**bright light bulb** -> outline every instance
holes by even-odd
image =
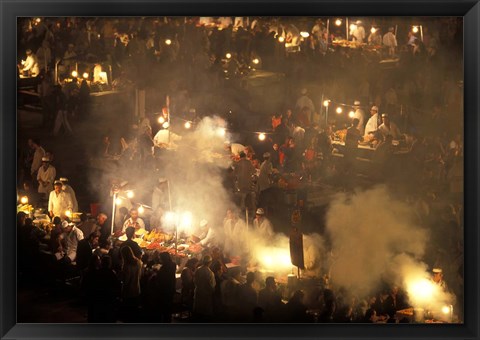
[[[225,136],[226,133],[226,129],[224,128],[219,128],[217,131],[220,136]]]
[[[350,30],[353,31],[357,29],[357,25],[355,24],[351,24],[350,26]]]
[[[72,212],[70,210],[66,210],[65,213],[65,214],[67,217],[71,217],[72,216]]]
[[[143,206],[141,206],[137,209],[139,214],[143,214],[145,210]]]
[[[335,24],[336,26],[340,26],[342,24],[342,20],[340,19],[336,19]]]
[[[340,107],[337,107],[336,111],[339,115],[340,114],[343,112],[343,109]]]
[[[86,72],[84,74],[83,72],[83,77],[84,79],[88,79],[89,74]]]
[[[169,39],[166,39],[165,42],[166,45],[171,45],[172,43],[173,42]]]
[[[170,125],[168,121],[166,122],[164,122],[162,126],[164,129],[170,128],[169,127]]]
[[[41,18],[37,18],[35,19],[36,23],[40,23],[41,22]]]
[[[28,204],[28,198],[27,196],[23,196],[22,198],[21,196],[20,203],[23,204]]]
[[[442,312],[445,314],[449,314],[450,312],[450,308],[449,306],[446,306],[442,307]]]
[[[279,42],[282,43],[286,40],[285,39],[283,36],[280,36],[278,39]]]
[[[258,137],[258,138],[260,141],[264,141],[266,139],[266,135],[264,133],[260,133]]]
[[[191,127],[191,122],[187,121],[184,125],[186,129],[190,129]]]
[[[226,58],[230,59],[232,57],[231,53],[226,53]]]
[[[162,124],[165,122],[165,118],[162,116],[161,115],[158,119],[158,121],[161,125]]]
[[[116,205],[120,205],[122,203],[122,199],[120,198],[116,198],[115,203]]]
[[[78,77],[78,72],[76,71],[72,71],[71,75],[73,75],[71,76],[75,78]]]
[[[418,33],[419,29],[418,26],[413,26],[412,29],[413,34],[414,33]]]
[[[300,35],[304,38],[308,38],[309,37],[309,33],[305,31],[300,32]]]
[[[349,115],[350,118],[354,118],[355,114],[355,112],[354,111],[350,111],[348,115]]]
[[[330,102],[330,100],[324,100],[323,105],[326,107],[328,107]]]
[[[259,62],[260,62],[258,58],[256,58],[251,61],[255,64],[259,64]]]
[[[133,198],[134,196],[134,195],[133,191],[127,191],[127,197],[129,198]]]
[[[372,27],[370,31],[371,31],[372,35],[373,34],[378,30],[374,27]]]

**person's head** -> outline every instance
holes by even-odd
[[[355,109],[359,109],[361,104],[360,101],[356,100],[354,102],[353,108]]]
[[[433,271],[433,281],[438,283],[438,282],[442,281],[443,277],[443,270],[439,268],[434,268]]]
[[[255,280],[255,273],[253,272],[248,272],[246,276],[246,283],[249,285],[253,284],[253,283]]]
[[[131,210],[130,208],[130,217],[134,220],[136,220],[138,218],[139,214],[137,209],[136,208],[132,208]]]
[[[135,232],[135,228],[133,227],[127,227],[125,233],[126,233],[126,237],[129,239],[130,239],[134,238]]]
[[[205,255],[202,260],[202,264],[205,266],[209,266],[212,262],[212,257],[209,255]]]
[[[110,250],[111,246],[111,242],[108,238],[106,239],[100,239],[99,242],[99,247],[103,249]]]
[[[389,118],[388,114],[384,113],[383,113],[381,117],[382,117],[382,122],[385,122],[383,123],[389,122]]]
[[[63,185],[62,182],[58,181],[55,181],[54,184],[54,189],[55,193],[59,194],[62,190]]]
[[[376,106],[372,106],[372,108],[371,108],[370,112],[372,116],[378,113],[378,107]]]
[[[92,248],[96,248],[98,246],[100,235],[100,233],[96,232],[92,232],[88,237],[88,240],[91,245],[92,245]]]
[[[196,258],[191,258],[186,262],[185,267],[186,267],[193,271],[195,270],[198,264],[199,260]]]
[[[235,215],[235,214],[233,210],[234,209],[228,208],[226,212],[226,218],[229,219],[234,219]]]
[[[65,233],[70,233],[72,230],[74,226],[74,223],[65,221],[63,221],[62,224],[62,228]]]
[[[26,224],[25,223],[25,220],[27,216],[25,212],[21,211],[20,210],[17,214],[17,224],[22,225]]]
[[[273,290],[276,289],[276,285],[277,285],[274,277],[270,276],[265,279],[266,288],[269,289]]]
[[[55,216],[52,222],[55,226],[58,226],[62,224],[61,218],[59,216]]]
[[[243,151],[242,150],[239,154],[240,159],[245,159],[246,157],[246,153]]]
[[[172,260],[169,253],[167,252],[163,252],[159,254],[160,262],[161,264],[165,264],[173,262],[172,261]]]
[[[356,126],[354,127],[358,126],[359,122],[360,122],[358,118],[354,118],[352,121],[352,126]]]
[[[97,216],[97,224],[101,226],[103,226],[103,225],[107,219],[107,215],[104,213],[99,213]]]
[[[263,218],[265,214],[264,209],[260,208],[259,207],[256,211],[256,218],[259,219]]]
[[[27,49],[26,51],[26,55],[28,56],[32,55],[32,50],[31,49]]]
[[[44,169],[47,169],[49,167],[50,161],[49,157],[42,157],[42,165]]]
[[[279,147],[277,143],[274,143],[273,145],[273,149],[276,151],[278,151]]]
[[[269,160],[271,156],[269,152],[265,152],[263,155],[263,157],[265,160]]]

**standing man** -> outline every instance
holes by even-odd
[[[42,162],[42,166],[38,169],[37,180],[39,183],[38,191],[41,196],[46,199],[52,190],[55,177],[56,177],[56,169],[50,163],[50,158],[45,156],[41,158]],[[60,189],[62,185],[60,181]]]
[[[29,139],[28,142],[29,147],[33,149],[34,151],[33,158],[30,169],[30,173],[32,178],[32,180],[36,181],[37,177],[38,171],[42,165],[42,159],[45,155],[45,151],[43,147],[41,147],[39,139],[33,138],[35,139]]]
[[[394,27],[389,27],[388,31],[383,37],[383,44],[387,49],[388,57],[392,58],[395,56],[397,44],[397,40],[395,35],[394,32]]]
[[[62,183],[62,190],[68,194],[69,195],[72,202],[72,208],[74,212],[78,212],[78,203],[76,197],[75,191],[73,189],[68,183],[68,178],[62,177],[61,176],[60,180]]]
[[[74,262],[76,260],[78,244],[84,237],[82,231],[76,227],[74,223],[63,221],[62,225],[64,233],[64,240],[65,246],[64,248],[66,255],[63,259],[68,263]]]
[[[271,177],[273,170],[272,162],[270,160],[270,153],[266,151],[263,155],[264,159],[260,167],[260,171],[258,179],[259,193],[259,205],[262,206],[264,191],[270,188],[272,184],[271,183]]]
[[[49,216],[53,219],[56,215],[62,218],[66,215],[66,211],[68,210],[72,211],[72,203],[69,194],[68,194],[62,190],[62,182],[58,181],[55,181],[54,186],[54,190],[51,191],[49,195],[48,206],[48,210]]]
[[[198,319],[198,321],[207,321],[213,317],[213,295],[215,291],[216,282],[214,274],[209,267],[212,262],[212,257],[208,255],[205,255],[202,261],[202,265],[194,272],[194,282],[195,286],[193,311]]]
[[[347,130],[345,141],[345,151],[344,155],[345,173],[349,173],[353,166],[353,162],[356,158],[358,146],[358,142],[362,140],[362,136],[360,132],[357,127],[358,125],[358,119],[354,118],[351,126]]]
[[[365,135],[364,134],[364,130],[365,122],[364,124],[365,118],[365,114],[363,110],[360,106],[361,105],[360,101],[356,100],[355,102],[354,100],[354,104],[353,108],[355,109],[354,118],[358,119],[358,123],[357,123],[356,127],[359,131],[361,136]]]
[[[142,229],[145,230],[145,224],[143,220],[139,216],[138,210],[136,208],[132,208],[131,210],[130,208],[130,217],[124,222],[122,230],[124,233],[128,227],[134,227],[136,232]]]
[[[252,177],[256,172],[255,168],[250,161],[246,158],[246,154],[244,152],[240,152],[240,159],[234,166],[234,174],[236,181],[236,189],[240,199],[240,207],[243,212],[247,207],[246,202],[247,196],[251,189]]]
[[[372,106],[371,111],[370,109],[371,116],[367,122],[366,126],[365,127],[364,138],[369,139],[371,139],[374,132],[377,131],[380,124],[379,123],[378,107],[376,106]]]
[[[385,139],[388,135],[390,135],[394,138],[393,139],[397,140],[401,135],[400,131],[395,123],[390,121],[388,114],[384,113],[382,115],[382,123],[378,128],[379,132],[384,136]]]
[[[253,228],[256,235],[258,237],[264,240],[270,239],[270,238],[274,236],[274,234],[273,227],[270,221],[265,217],[265,213],[263,209],[259,207],[256,211],[256,216],[253,222]]]

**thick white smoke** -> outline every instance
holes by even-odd
[[[414,215],[412,211],[406,204],[391,197],[386,186],[379,186],[372,189],[350,195],[342,194],[338,195],[331,203],[327,216],[326,232],[332,244],[333,262],[330,269],[331,279],[334,284],[345,287],[351,292],[360,296],[370,293],[376,289],[392,265],[393,259],[398,255],[404,253],[410,254],[415,260],[420,259],[424,254],[428,235],[426,231],[414,223]]]

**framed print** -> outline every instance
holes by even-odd
[[[2,106],[1,171],[2,243],[1,336],[6,339],[41,338],[360,338],[478,338],[478,330],[478,99],[479,1],[304,1],[300,2],[164,1],[60,1],[1,1],[1,56]]]

